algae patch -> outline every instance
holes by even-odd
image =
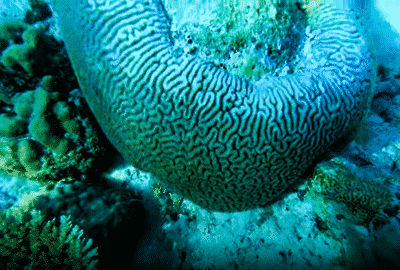
[[[296,56],[302,45],[306,24],[306,15],[303,9],[298,5],[273,4],[269,2],[258,5],[249,3],[241,5],[230,2],[226,3],[222,0],[208,21],[197,23],[185,23],[173,32],[174,39],[178,40],[178,46],[182,46],[187,53],[193,54],[222,68],[238,76],[251,80],[257,80],[267,74],[280,75],[288,73],[293,73],[296,67]]]

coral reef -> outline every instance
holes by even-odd
[[[111,229],[122,228],[121,224],[126,224],[131,221],[137,225],[137,231],[140,231],[140,222],[144,219],[140,201],[138,200],[139,196],[131,193],[123,189],[108,189],[108,192],[104,192],[106,189],[100,186],[91,186],[77,181],[72,183],[65,181],[60,181],[55,185],[53,190],[47,192],[38,197],[34,203],[34,207],[42,212],[48,218],[55,216],[67,215],[72,217],[76,224],[86,231],[91,232],[96,232],[97,236],[106,237]],[[90,235],[91,239],[96,235]]]
[[[7,70],[24,71],[29,75],[39,77],[46,75],[54,75],[68,70],[61,71],[60,68],[64,66],[63,62],[67,59],[60,53],[62,45],[46,32],[48,29],[48,24],[40,23],[34,26],[26,23],[21,20],[13,18],[2,18],[0,21],[0,49],[1,57],[0,62]]]
[[[38,27],[36,28],[22,22],[10,20],[2,23],[0,27],[3,33],[1,37],[2,45],[12,38],[13,38],[14,43],[18,33],[18,38],[22,38],[22,44],[13,44],[6,49],[2,53],[1,62],[6,68],[11,69],[16,68],[17,65],[23,68],[28,74],[33,75],[33,69],[34,57],[38,56],[39,54],[37,50],[38,43],[40,42],[39,38],[43,35],[44,29],[43,27]],[[12,32],[12,36],[8,36],[11,34]]]
[[[83,232],[77,225],[73,226],[68,216],[60,216],[59,222],[55,219],[45,222],[44,216],[39,211],[33,210],[26,212],[13,209],[4,213],[0,213],[0,266],[4,269],[54,269],[57,267],[64,269],[95,269],[97,261],[93,258],[97,256],[97,248],[93,248],[91,239],[82,238]]]
[[[270,73],[274,75],[286,72],[293,73],[297,62],[296,56],[302,44],[301,41],[304,36],[304,29],[306,25],[306,15],[300,5],[287,5],[267,3],[260,7],[250,4],[238,6],[231,2],[225,4],[222,0],[215,15],[209,23],[199,24],[187,23],[180,27],[178,31],[172,31],[175,40],[179,40],[182,36],[186,37],[186,47],[190,46],[190,53],[225,68],[231,73],[253,81],[261,78],[265,74]]]
[[[174,221],[178,220],[178,216],[181,214],[187,214],[187,211],[185,212],[182,211],[182,204],[184,200],[184,197],[178,195],[173,193],[169,190],[164,188],[161,183],[155,183],[152,185],[152,189],[154,193],[154,195],[159,201],[162,206],[161,210],[163,214],[169,218],[169,219]]]
[[[58,23],[81,88],[97,120],[111,142],[127,161],[139,169],[150,172],[176,192],[206,209],[218,211],[241,211],[264,206],[278,199],[306,170],[315,160],[335,142],[354,131],[367,112],[372,91],[374,72],[369,45],[358,29],[354,18],[344,10],[307,0],[302,6],[306,15],[308,29],[303,40],[305,44],[297,54],[300,59],[294,73],[280,76],[265,76],[255,83],[231,74],[225,70],[190,54],[175,46],[170,34],[170,21],[161,0],[116,1],[112,6],[108,2],[79,0],[75,1],[53,1],[54,10],[58,13]],[[236,49],[245,46],[246,35],[237,31],[229,41]],[[299,14],[304,11],[296,7]]]
[[[390,179],[385,179],[381,181],[377,181],[359,178],[346,167],[340,159],[336,158],[328,162],[320,164],[316,167],[314,174],[310,182],[313,190],[321,193],[331,200],[345,204],[352,213],[354,218],[355,224],[362,225],[370,229],[371,222],[380,220],[385,221],[386,219],[383,210],[392,206],[394,197],[390,189]]]
[[[97,267],[100,269],[109,269],[108,261],[118,261],[118,264],[121,269],[131,269],[131,260],[136,244],[146,228],[145,222],[147,218],[143,208],[143,203],[140,196],[123,188],[108,188],[96,183],[96,186],[90,185],[77,181],[70,183],[63,181],[56,183],[54,189],[39,196],[32,202],[32,206],[37,209],[48,219],[52,219],[63,215],[71,217],[72,222],[80,227],[86,234],[90,238],[94,241],[99,249],[99,256],[101,259]]]
[[[71,102],[67,101],[69,97],[53,91],[51,84],[52,76],[45,76],[40,85],[34,90],[13,94],[8,105],[8,111],[0,114],[1,121],[0,128],[1,145],[0,154],[0,170],[10,175],[27,177],[34,180],[59,180],[63,178],[78,179],[84,180],[87,172],[96,169],[92,166],[97,156],[101,155],[104,150],[100,145],[97,132],[90,123],[88,119],[82,119]]]
[[[45,31],[49,28],[44,22],[33,26],[19,20],[6,18],[0,22],[0,48],[2,68],[0,80],[0,171],[9,175],[23,177],[40,181],[51,181],[65,179],[85,180],[88,175],[99,173],[98,166],[101,162],[106,146],[101,141],[101,137],[92,116],[88,114],[87,106],[81,96],[71,91],[77,84],[64,49],[61,44]],[[32,1],[41,8],[34,8],[30,11],[46,7],[41,1]]]

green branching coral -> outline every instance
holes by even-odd
[[[105,147],[101,144],[97,130],[87,116],[86,109],[81,106],[83,99],[69,93],[77,84],[65,52],[57,42],[50,36],[45,33],[47,28],[43,23],[33,26],[15,19],[4,19],[0,24],[0,50],[3,68],[0,78],[0,171],[9,175],[29,178],[33,180],[47,180],[74,179],[83,180],[90,174],[98,171],[98,166],[105,151]],[[33,0],[39,6],[43,7],[39,2]]]
[[[10,175],[27,177],[33,180],[58,180],[62,178],[69,178],[84,179],[88,170],[95,170],[93,166],[96,155],[103,153],[104,149],[99,144],[97,133],[87,119],[82,119],[76,111],[72,103],[68,101],[68,97],[52,90],[52,76],[45,76],[42,81],[41,85],[34,90],[14,94],[9,100],[8,112],[0,113],[0,166],[0,170]]]
[[[11,18],[0,18],[0,70],[14,70],[30,76],[35,76],[40,78],[46,75],[60,76],[63,73],[72,71],[66,65],[68,63],[62,44],[53,37],[49,32],[50,24],[42,22],[37,23],[33,26],[19,19]],[[66,75],[63,79],[67,79]]]
[[[2,269],[55,269],[59,267],[63,269],[94,269],[97,261],[93,258],[97,256],[97,248],[93,248],[91,239],[87,240],[83,237],[83,232],[77,225],[73,226],[68,216],[61,216],[59,221],[55,219],[46,222],[40,212],[33,209],[29,212],[17,211],[17,213],[10,210],[5,213],[0,213],[0,265]]]
[[[45,41],[45,28],[43,24],[37,27],[32,26],[16,19],[3,19],[0,23],[0,43],[2,51],[1,56],[1,62],[7,69],[19,69],[21,68],[30,75],[33,75],[34,69],[39,70],[38,64],[43,63],[43,61],[50,60],[46,57],[46,53],[43,49],[43,44]]]
[[[22,36],[23,44],[13,44],[2,53],[1,62],[4,66],[10,69],[14,68],[18,65],[24,69],[28,74],[33,75],[33,59],[32,55],[35,55],[39,36],[41,36],[44,31],[43,27],[35,28],[21,22],[16,22],[8,21],[6,25],[2,24],[0,27],[2,29],[7,29],[4,31],[12,31],[23,30]],[[12,29],[13,26],[17,29]],[[15,26],[12,25],[15,24]]]
[[[334,159],[326,163],[317,166],[313,175],[311,183],[313,190],[320,192],[328,198],[337,202],[344,203],[352,213],[356,224],[369,228],[372,221],[377,220],[385,220],[382,210],[390,207],[394,199],[392,193],[386,184],[380,182],[364,179],[357,177],[344,166],[343,162],[337,159]]]

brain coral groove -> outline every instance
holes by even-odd
[[[165,10],[160,0],[118,0],[114,1],[86,0],[52,0],[59,17],[58,23],[62,31],[68,52],[81,87],[96,118],[111,142],[133,166],[152,173],[159,179],[197,204],[210,210],[223,211],[241,211],[266,205],[275,199],[294,182],[319,155],[342,136],[350,131],[362,120],[368,106],[371,88],[372,66],[370,53],[365,40],[357,30],[355,21],[344,11],[312,1],[303,4],[314,37],[309,39],[311,47],[301,52],[302,64],[294,74],[281,77],[266,77],[253,84],[243,78],[236,77],[215,66],[183,53],[174,46],[170,34],[170,24]]]

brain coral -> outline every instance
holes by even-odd
[[[369,50],[352,17],[342,10],[323,5],[320,1],[307,1],[303,5],[311,33],[303,50],[299,55],[302,59],[301,64],[293,74],[279,77],[266,76],[254,84],[213,65],[183,52],[174,46],[170,33],[170,22],[161,0],[94,1],[80,0],[53,0],[53,5],[59,17],[58,21],[78,80],[92,111],[111,142],[131,164],[140,169],[151,172],[161,181],[204,208],[220,211],[240,211],[266,205],[275,199],[291,186],[319,155],[340,138],[352,131],[362,119],[368,107],[373,69]]]

